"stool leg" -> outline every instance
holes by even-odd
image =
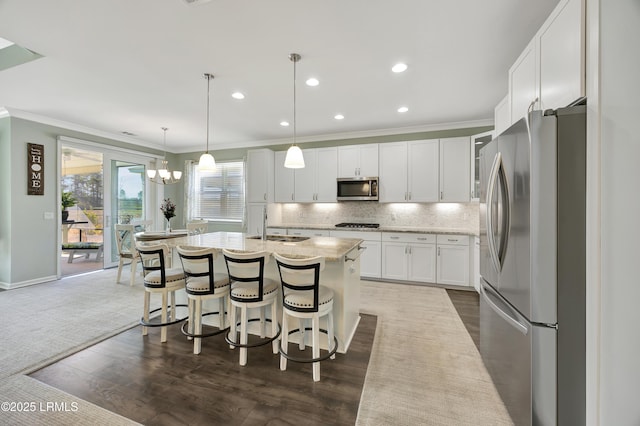
[[[118,269],[116,282],[119,283],[121,278],[122,271],[124,263],[124,258],[120,257]]]
[[[202,300],[199,298],[194,301],[195,306],[194,325],[195,329],[194,334],[202,334]],[[201,350],[201,337],[194,337],[194,354],[200,354]]]
[[[175,291],[172,291],[171,294],[171,321],[175,321],[176,319],[176,302]]]
[[[247,312],[248,310],[246,306],[241,306],[241,330],[240,343],[244,345],[248,344],[248,335],[247,328],[248,314]],[[245,366],[247,362],[247,347],[240,347],[240,365]]]
[[[286,352],[288,351],[288,316],[283,308],[282,326],[281,335],[281,342],[282,350]],[[285,372],[287,365],[287,360],[281,353],[280,360],[280,370]]]
[[[331,346],[334,345],[334,325],[333,312],[331,311],[330,310],[327,316],[328,345],[329,351],[334,350],[332,349],[336,349]],[[329,358],[331,359],[335,359],[335,354],[334,354]]]
[[[190,334],[194,334],[194,324],[193,322],[195,317],[194,306],[194,300],[190,297],[189,296],[187,300],[188,302],[188,311],[187,328],[187,332]],[[187,340],[193,340],[193,337],[187,336]]]
[[[162,310],[161,319],[162,323],[166,323],[167,321],[167,315],[168,295],[166,291],[162,293]],[[162,326],[161,329],[161,343],[162,343],[166,342],[167,334],[166,326]]]
[[[231,342],[237,342],[237,313],[236,311],[237,307],[229,301],[230,313],[230,334],[229,334]],[[235,349],[235,346],[231,345],[230,344],[230,349]]]
[[[146,324],[149,320],[150,298],[150,293],[147,291],[145,291],[144,298],[144,304],[143,319]],[[148,334],[148,327],[144,326],[142,328],[142,335],[145,336]]]
[[[305,329],[305,321],[303,318],[299,318],[299,326],[300,333],[299,349],[304,351],[305,347],[305,340],[306,336]]]
[[[319,316],[316,312],[312,318],[312,350],[313,358],[319,358],[320,354],[319,329]],[[320,362],[318,361],[313,363],[313,381],[320,381]]]
[[[137,264],[137,262],[135,258],[133,259],[132,259],[130,268],[131,270],[130,282],[130,286],[133,286],[135,281],[135,275]],[[118,276],[118,280],[119,282],[119,278]]]
[[[218,319],[219,323],[219,329],[222,329],[226,328],[225,323],[225,308],[224,297],[218,299],[218,303],[219,307],[218,308],[219,315]]]
[[[272,337],[276,336],[278,330],[277,329],[278,324],[277,319],[276,298],[273,302],[271,305],[271,320],[272,318],[271,325],[272,325],[271,336]],[[279,344],[279,339],[275,339],[272,343],[272,348],[273,354],[277,354],[279,352],[278,348]]]
[[[259,308],[260,312],[260,337],[265,339],[266,333],[265,329],[266,329],[265,315],[265,311],[266,307],[264,306]]]

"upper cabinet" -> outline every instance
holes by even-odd
[[[530,107],[534,109],[553,109],[566,106],[585,95],[585,25],[584,0],[561,0],[549,17],[509,70],[509,96],[510,124],[514,123],[526,115]],[[498,107],[496,107],[496,135],[505,129],[498,128]]]
[[[379,144],[380,159],[379,202],[437,202],[439,198],[439,189],[438,185],[439,173],[439,139]]]
[[[470,137],[459,137],[455,138],[440,139],[440,202],[469,202],[471,194],[470,185],[470,173],[471,169],[470,154]]]
[[[342,178],[355,177],[375,177],[379,176],[378,165],[378,144],[367,144],[365,145],[358,145],[342,146],[338,148],[338,177]]]
[[[500,103],[495,107],[494,114],[494,131],[495,135],[498,135],[508,128],[511,124],[511,119],[510,102],[509,104],[510,96],[506,95]]]
[[[247,151],[247,202],[252,203],[274,202],[274,152],[268,149],[258,149]]]
[[[305,167],[300,169],[288,169],[284,167],[285,151],[275,153],[276,164],[275,169],[275,202],[287,203],[292,202],[308,203],[313,202],[336,202],[337,154],[337,148],[331,146],[330,148],[304,149],[303,154],[305,162]]]

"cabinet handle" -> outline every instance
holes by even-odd
[[[266,202],[267,199],[267,195],[265,192],[263,197]]]
[[[443,192],[444,191],[441,191],[440,198],[442,201],[444,199]]]
[[[407,192],[405,192],[404,196],[404,200],[407,201]]]
[[[407,193],[409,194],[408,197],[410,201],[412,198],[412,193],[411,192]]]
[[[407,252],[407,248],[405,245],[405,252],[404,252],[406,256]]]
[[[412,253],[412,247],[410,246],[408,248],[410,256]]]
[[[400,238],[397,236],[390,236],[390,239],[396,239],[396,240]]]
[[[438,247],[438,250],[437,255],[440,256],[440,247]]]
[[[428,239],[425,237],[418,237],[417,239],[420,241],[425,241]]]
[[[454,239],[448,238],[447,241],[452,242],[458,242],[458,239]]]
[[[291,199],[293,202],[294,198],[294,193],[292,193],[291,195]]]

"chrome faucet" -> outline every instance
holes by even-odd
[[[262,235],[261,239],[264,240],[266,240],[267,230],[266,232],[267,226],[267,221],[268,217],[267,212],[267,208],[266,204],[263,208],[263,218]]]

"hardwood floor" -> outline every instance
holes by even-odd
[[[479,349],[480,340],[479,331],[479,296],[477,292],[473,291],[457,290],[447,289],[447,292],[466,328],[473,340],[477,348]]]
[[[142,337],[140,327],[136,327],[33,373],[31,377],[135,421],[148,425],[179,424],[199,425],[210,424],[316,424],[351,425],[355,423],[377,321],[375,316],[364,314],[347,355],[337,354],[335,359],[321,362],[321,382],[312,381],[311,365],[289,362],[287,372],[279,371],[279,358],[271,353],[271,345],[250,349],[248,366],[238,366],[238,351],[229,349],[222,335],[203,339],[201,355],[192,355],[192,341],[187,341],[176,326],[170,327],[167,344],[160,344],[160,329],[150,329],[148,337]],[[477,293],[470,291],[446,290],[475,344],[479,346],[479,302]]]
[[[279,371],[279,357],[272,354],[270,345],[250,349],[248,365],[241,368],[238,363],[238,350],[230,350],[222,335],[203,339],[201,355],[192,355],[193,344],[182,335],[177,326],[171,327],[165,344],[160,343],[159,329],[150,329],[148,337],[142,337],[140,327],[136,327],[31,374],[31,377],[128,418],[147,425],[176,424],[202,425],[207,424],[239,425],[244,424],[321,424],[354,425],[377,322],[376,316],[363,315],[347,355],[336,354],[336,359],[321,362],[321,381],[313,383],[310,364],[289,362],[286,372]]]

